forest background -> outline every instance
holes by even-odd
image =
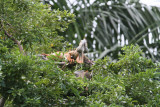
[[[138,0],[96,0],[92,3],[88,0],[77,0],[77,4],[68,4],[69,1],[65,0],[48,0],[44,1],[34,0],[1,0],[0,3],[0,80],[0,93],[1,97],[0,104],[1,107],[6,106],[10,107],[19,106],[29,106],[33,107],[40,106],[44,107],[47,106],[112,106],[156,106],[160,105],[160,88],[159,55],[160,31],[159,27],[160,23],[160,8],[154,6],[150,7],[140,3]],[[81,64],[76,64],[76,66],[67,67],[62,70],[55,62],[55,60],[43,60],[36,55],[43,53],[49,53],[59,51],[65,52],[75,48],[84,37],[87,39],[88,43],[89,53],[86,55],[91,59],[96,60],[91,68],[87,68]],[[76,78],[74,72],[78,70],[85,70],[87,69],[93,73],[92,79],[90,80],[86,78]]]

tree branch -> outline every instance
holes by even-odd
[[[7,99],[3,97],[0,99],[0,107],[4,107],[4,105]]]
[[[20,41],[19,41],[11,35],[6,31],[3,25],[2,20],[1,21],[0,25],[1,23],[1,27],[4,31],[6,36],[12,40],[18,45],[20,51],[24,56],[25,54],[25,53],[23,49],[23,46],[22,46]]]

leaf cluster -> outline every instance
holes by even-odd
[[[20,42],[23,46],[25,50],[32,49],[34,49],[33,46],[38,45],[44,49],[57,41],[61,41],[62,44],[62,38],[59,38],[57,33],[60,32],[64,32],[68,27],[68,25],[74,21],[74,14],[72,14],[65,10],[63,11],[56,10],[52,10],[50,9],[50,5],[45,5],[41,3],[37,0],[1,0],[0,3],[1,8],[0,11],[0,17],[1,27],[3,24],[3,29],[1,29],[0,36],[4,38],[5,37],[5,40],[11,41],[10,39],[8,40],[6,35],[5,35],[5,31],[10,35]],[[7,44],[14,45],[13,43],[9,43]],[[54,44],[54,46],[58,46]]]
[[[159,66],[158,66],[149,59],[146,58],[142,56],[143,52],[141,51],[139,46],[136,46],[132,45],[130,46],[126,46],[121,49],[125,52],[118,57],[120,57],[118,61],[110,63],[110,62],[107,57],[102,60],[98,60],[93,68],[92,68],[94,72],[93,81],[95,81],[90,83],[93,84],[91,88],[92,92],[97,93],[95,94],[91,94],[95,96],[93,97],[91,96],[92,100],[97,94],[98,99],[94,100],[97,102],[98,101],[105,104],[112,106],[129,106],[140,105],[155,106],[159,105],[159,100],[156,98],[160,96],[159,89],[159,81],[155,80],[155,76],[159,74]]]

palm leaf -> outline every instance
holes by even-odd
[[[107,5],[108,0],[95,0],[93,4],[88,5],[89,1],[81,0],[75,0],[78,2],[77,3],[81,1],[81,4],[76,4],[70,6],[72,7],[68,7],[68,1],[62,0],[57,1],[57,3],[52,0],[55,4],[51,7],[54,8],[58,8],[63,10],[64,8],[70,10],[75,10],[73,11],[76,15],[76,22],[72,24],[66,32],[59,35],[69,35],[66,39],[72,42],[74,38],[77,42],[76,46],[77,44],[78,46],[78,41],[83,38],[85,34],[88,34],[87,38],[90,50],[91,51],[96,50],[100,52],[100,58],[102,58],[107,55],[111,55],[111,53],[115,53],[115,52],[119,53],[118,49],[122,46],[119,44],[117,44],[122,42],[122,39],[121,35],[124,35],[124,39],[123,41],[128,41],[130,45],[131,43],[140,45],[140,47],[143,47],[143,50],[146,51],[151,48],[156,46],[155,45],[156,44],[158,44],[159,40],[159,30],[158,32],[159,27],[160,13],[160,8],[156,7],[150,7],[143,5],[138,2],[134,3],[135,2],[130,2],[127,4],[124,3],[128,0],[125,0],[117,2],[115,1],[111,1],[112,3],[111,5]],[[152,36],[153,40],[154,38],[154,43],[150,44],[148,36],[151,32]],[[95,49],[92,47],[94,39],[95,41],[96,39],[96,47]],[[93,23],[95,20],[97,24],[96,28],[94,28]],[[155,57],[159,57],[152,54],[154,53],[150,53],[151,58]],[[114,58],[112,59],[117,59],[117,55],[114,55],[110,57]],[[145,39],[147,45],[144,45],[144,43],[143,39]],[[78,36],[78,38],[73,37],[76,33]],[[92,33],[94,36],[94,38],[91,37]],[[159,50],[160,46],[157,46],[157,50],[158,48]],[[105,46],[107,49],[106,51],[104,48]],[[150,32],[148,32],[148,29],[150,29]],[[159,61],[160,59],[155,58]],[[84,5],[84,8],[81,6]],[[116,45],[118,48],[115,48]],[[135,4],[137,5],[132,5]]]

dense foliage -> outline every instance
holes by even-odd
[[[32,84],[33,80],[39,81],[35,75],[34,77],[34,73],[38,72],[39,66],[41,66],[41,62],[37,61],[39,59],[34,58],[36,54],[47,53],[54,52],[52,51],[62,50],[62,45],[64,50],[71,46],[65,41],[64,41],[63,37],[58,36],[58,32],[63,32],[67,28],[70,23],[74,21],[74,14],[68,13],[67,11],[51,10],[49,5],[45,5],[39,2],[39,0],[1,0],[0,3],[0,60],[0,92],[2,99],[0,103],[0,107],[2,102],[3,104],[8,98],[8,101],[13,101],[13,105],[20,105],[24,104],[25,105],[33,103],[37,104],[35,99],[39,99],[38,96],[33,99],[29,97],[24,96],[36,96],[32,93],[35,86],[35,82]],[[39,91],[35,89],[36,93]],[[26,104],[23,103],[26,102]]]
[[[156,106],[160,105],[160,92],[159,63],[153,63],[151,59],[147,59],[138,45],[125,46],[122,50],[123,54],[119,55],[119,60],[116,62],[111,62],[108,57],[95,61],[95,64],[88,70],[94,72],[91,80],[79,78],[76,78],[73,72],[80,69],[87,69],[83,66],[78,64],[74,67],[66,68],[62,70],[52,59],[47,60],[43,60],[39,57],[37,57],[36,53],[48,52],[67,49],[67,45],[63,38],[59,37],[57,32],[63,32],[68,26],[68,24],[74,21],[74,15],[65,11],[53,10],[54,11],[49,10],[49,5],[44,5],[35,0],[1,0],[0,5],[4,7],[0,9],[0,30],[0,80],[0,98],[1,96],[0,105],[3,101],[7,107],[31,107],[66,106],[111,106],[133,106],[137,105],[148,106]]]
[[[51,47],[58,48],[58,45],[63,46],[67,44],[66,42],[62,43],[63,42],[59,43],[58,42],[63,40],[62,37],[57,37],[57,32],[64,32],[68,26],[68,25],[74,21],[74,14],[68,13],[67,11],[51,10],[49,5],[45,5],[41,3],[39,3],[39,0],[1,0],[0,3],[1,8],[0,11],[0,18],[1,24],[0,22],[1,28],[0,37],[4,39],[8,44],[7,45],[11,47],[13,46],[13,41],[14,43],[16,39],[22,46],[27,54],[27,50],[31,49],[40,52],[50,52],[54,50],[48,50],[46,49],[50,46]],[[33,46],[37,46],[38,44],[39,48],[35,47]],[[6,39],[9,38],[11,39]]]
[[[139,46],[135,46],[131,45],[130,47],[125,47],[123,48],[124,54],[120,56],[119,60],[117,62],[113,63],[109,63],[109,60],[106,58],[102,60],[98,60],[94,66],[93,69],[97,75],[95,75],[94,79],[95,79],[97,83],[98,81],[100,86],[95,86],[100,88],[95,90],[98,91],[99,89],[99,94],[101,102],[102,102],[108,105],[110,104],[113,105],[120,105],[124,106],[143,105],[154,106],[159,105],[159,98],[158,100],[159,94],[159,81],[155,80],[155,77],[158,73],[158,66],[151,61],[152,60],[141,56],[144,54],[140,49]],[[101,69],[98,68],[102,67],[101,68]]]
[[[157,78],[159,68],[157,64],[155,64],[149,59],[142,57],[142,52],[138,46],[132,46],[123,48],[125,54],[120,55],[120,59],[116,62],[110,62],[107,57],[102,60],[97,60],[91,69],[93,70],[93,78],[90,80],[86,79],[76,78],[73,74],[72,70],[62,70],[55,64],[53,60],[49,60],[45,61],[40,59],[41,58],[20,55],[20,53],[15,51],[10,54],[7,53],[7,48],[1,48],[1,59],[4,63],[1,63],[1,70],[0,83],[1,87],[0,91],[2,96],[8,96],[8,101],[12,102],[12,106],[55,106],[70,105],[74,106],[78,105],[85,106],[83,105],[92,106],[106,106],[104,105],[113,106],[127,106],[141,105],[156,106],[160,104],[160,100],[159,99],[160,95],[160,91],[159,84],[160,86],[159,78]]]

